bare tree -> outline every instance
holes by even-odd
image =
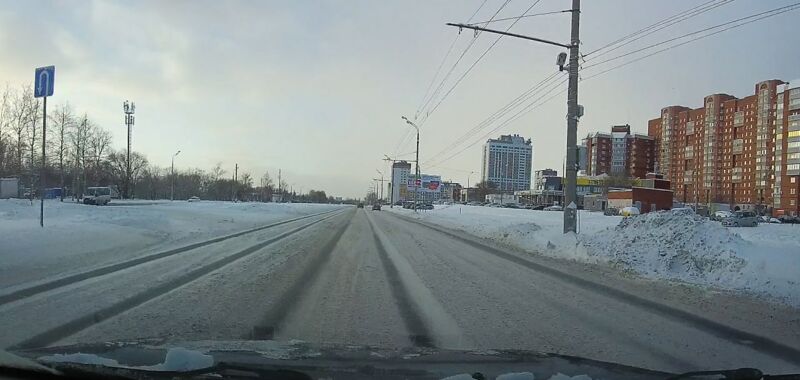
[[[11,171],[20,176],[23,172],[23,152],[27,146],[26,138],[28,130],[27,128],[28,110],[24,96],[18,91],[12,90],[10,99],[10,125],[13,139],[15,137],[14,146],[14,166]]]
[[[11,89],[7,84],[0,95],[0,176],[4,176],[8,170],[8,162],[7,160],[8,156],[9,140],[6,138],[9,127],[13,118],[11,106],[13,94]]]
[[[59,183],[62,190],[61,195],[61,200],[63,202],[65,181],[65,169],[69,146],[69,136],[76,123],[71,108],[68,103],[57,107],[50,117],[54,132],[53,135],[53,154],[57,162],[59,174]]]
[[[105,129],[97,127],[93,127],[90,131],[88,138],[88,148],[92,162],[93,179],[97,181],[100,177],[101,165],[101,161],[108,152],[110,150],[112,139],[110,132]]]
[[[88,118],[88,114],[84,114],[72,129],[69,136],[70,140],[74,178],[73,188],[75,196],[80,196],[86,188],[86,161],[88,141],[90,132],[92,126]]]

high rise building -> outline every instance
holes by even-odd
[[[588,135],[584,141],[587,159],[586,166],[586,173],[590,176],[595,176],[603,174],[628,176],[638,178],[643,178],[650,172],[654,171],[655,161],[655,140],[650,136],[639,134],[631,134],[630,125],[613,125],[610,133],[604,133],[598,132]]]
[[[499,191],[508,192],[531,189],[532,154],[533,153],[531,140],[516,135],[501,135],[499,139],[489,139],[484,146],[482,162],[482,181],[494,183]]]
[[[797,214],[798,200],[791,197],[800,173],[800,86],[800,81],[786,83],[780,80],[768,80],[756,83],[754,94],[740,99],[728,94],[714,94],[705,97],[701,108],[692,109],[681,106],[671,106],[661,109],[661,117],[648,121],[648,134],[655,139],[658,153],[658,171],[671,181],[677,200],[689,203],[726,204],[746,209],[774,210],[774,214],[789,213]]]
[[[407,187],[408,180],[414,178],[411,175],[411,163],[404,161],[393,162],[392,169],[391,180],[392,202],[410,200],[413,198],[413,192],[408,192]]]

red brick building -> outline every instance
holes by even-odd
[[[612,126],[611,133],[602,133],[598,132],[588,135],[584,141],[587,151],[587,175],[594,176],[603,174],[614,175],[623,175],[638,178],[644,178],[646,174],[654,170],[655,158],[655,139],[649,136],[630,133],[630,125]]]
[[[767,80],[756,84],[754,94],[741,99],[727,94],[717,94],[705,96],[702,107],[695,109],[679,106],[671,106],[661,109],[661,117],[648,121],[648,135],[654,139],[657,158],[657,170],[670,180],[677,200],[687,202],[727,204],[747,209],[775,210],[776,214],[790,210],[796,214],[799,201],[791,197],[800,191],[791,189],[793,184],[796,189],[800,170],[800,92],[800,80],[791,85],[778,80]]]

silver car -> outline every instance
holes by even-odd
[[[758,224],[758,219],[754,212],[748,211],[736,211],[729,217],[724,219],[721,223],[725,226],[738,227],[756,227]]]

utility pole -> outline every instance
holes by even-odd
[[[380,199],[382,203],[384,200],[384,196],[383,192],[384,186],[384,177],[383,173],[379,170],[376,169],[376,171],[380,174],[381,178],[377,181],[380,181],[381,185],[380,192]]]
[[[232,201],[236,202],[237,198],[237,194],[238,180],[238,163],[235,163],[234,180],[232,196]]]
[[[414,211],[417,212],[418,200],[418,188],[420,179],[419,166],[419,127],[404,116],[402,116],[403,121],[404,120],[416,130],[416,143],[415,166],[415,170],[414,193]]]
[[[132,127],[134,123],[135,103],[127,100],[123,103],[123,108],[125,115],[125,121],[127,128],[127,150],[126,167],[125,190],[124,198],[128,199],[130,198],[131,176],[131,141]]]
[[[171,168],[171,175],[172,179],[171,184],[171,192],[170,197],[171,201],[174,201],[174,186],[175,180],[174,167],[174,163],[175,157],[182,151],[178,150],[172,157]]]
[[[562,47],[569,50],[568,81],[568,92],[567,101],[568,105],[567,120],[567,157],[565,170],[566,174],[565,180],[566,184],[563,233],[576,232],[577,222],[577,196],[576,192],[577,170],[577,122],[582,113],[581,108],[578,104],[578,74],[579,42],[580,0],[572,0],[572,8],[567,11],[571,13],[571,37],[569,45],[543,39],[479,27],[475,25],[447,23],[447,25],[457,27],[461,29],[470,29],[504,35]],[[560,53],[556,62],[562,72],[566,58],[566,53]]]
[[[469,202],[469,197],[470,179],[471,175],[475,173],[474,171],[470,171],[470,172],[467,177],[467,184],[465,198],[465,202]]]
[[[281,183],[282,185],[281,178],[281,169],[279,169],[278,184],[278,193],[280,196],[280,202],[283,202],[283,193],[281,189]]]

